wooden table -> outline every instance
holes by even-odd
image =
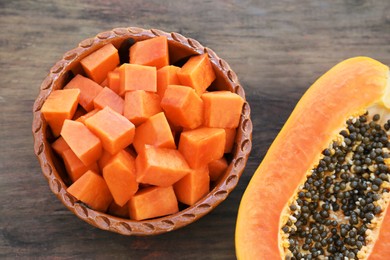
[[[236,216],[241,196],[258,164],[300,97],[313,81],[336,63],[346,58],[359,55],[370,56],[390,65],[390,2],[386,0],[356,0],[314,1],[303,0],[261,1],[236,0],[218,1],[147,1],[143,0],[121,1],[90,0],[86,1],[40,1],[1,1],[0,8],[0,146],[0,258],[72,258],[175,259],[235,259],[234,234]],[[253,138],[253,149],[245,171],[236,188],[226,200],[212,212],[192,225],[170,233],[153,237],[128,237],[96,229],[77,218],[61,204],[51,192],[33,152],[33,143],[31,131],[32,107],[42,81],[54,63],[67,51],[75,47],[81,40],[113,28],[133,26],[174,31],[195,39],[212,49],[228,62],[237,74],[246,91],[246,95],[251,107],[254,127]]]

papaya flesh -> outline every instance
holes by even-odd
[[[235,238],[236,254],[238,259],[385,259],[390,256],[390,213],[388,207],[390,196],[389,130],[390,125],[390,92],[389,67],[368,57],[355,57],[341,62],[324,74],[306,91],[276,138],[250,181],[241,200],[237,218]]]

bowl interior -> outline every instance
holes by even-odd
[[[225,61],[219,58],[211,49],[203,47],[199,42],[176,33],[167,33],[156,29],[148,30],[132,27],[130,28],[117,28],[110,31],[100,33],[96,37],[84,40],[74,49],[64,54],[63,58],[54,65],[41,85],[40,91],[33,108],[34,117],[32,129],[34,137],[34,150],[40,163],[43,173],[47,180],[52,191],[68,209],[81,219],[99,228],[127,235],[153,235],[173,230],[184,226],[198,219],[208,213],[226,198],[236,185],[243,171],[251,149],[252,127],[249,104],[245,101],[238,128],[232,153],[227,157],[229,165],[224,175],[216,182],[212,182],[209,194],[190,207],[181,205],[178,213],[162,217],[140,221],[121,218],[93,210],[67,193],[66,189],[71,183],[66,173],[63,163],[52,150],[50,145],[54,139],[46,122],[42,119],[40,110],[44,102],[52,91],[63,88],[76,74],[84,74],[80,64],[81,59],[108,43],[112,43],[119,51],[121,63],[128,62],[129,48],[135,42],[162,35],[166,36],[168,40],[171,65],[182,66],[192,55],[207,53],[211,61],[217,77],[208,90],[227,90],[236,93],[245,99],[245,93],[236,75]]]

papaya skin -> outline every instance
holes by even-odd
[[[306,178],[307,172],[314,168],[318,162],[322,151],[327,147],[345,125],[346,120],[351,116],[359,115],[367,108],[375,104],[385,104],[390,85],[389,78],[389,68],[380,62],[367,57],[355,57],[341,62],[328,71],[313,84],[302,97],[271,146],[252,178],[243,195],[238,212],[235,237],[236,255],[238,259],[283,259],[285,255],[280,238],[281,220],[284,209]],[[379,237],[372,250],[372,254],[376,259],[385,258],[389,253],[388,239],[380,239],[390,235],[380,231]],[[381,229],[390,227],[390,213],[387,209]]]

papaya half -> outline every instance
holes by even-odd
[[[271,146],[249,183],[241,200],[237,218],[235,238],[236,256],[240,259],[390,259],[390,212],[388,208],[390,197],[390,143],[388,137],[390,126],[390,91],[389,68],[376,60],[366,57],[355,57],[341,62],[320,77],[304,94]]]

